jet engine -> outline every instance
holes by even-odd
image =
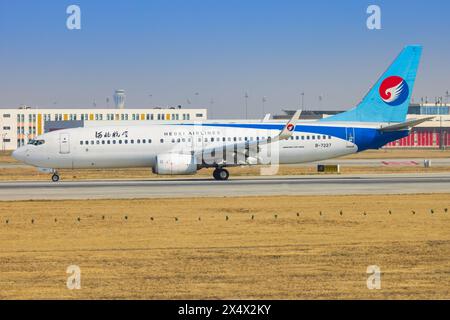
[[[156,164],[152,169],[153,173],[164,175],[184,175],[193,174],[197,172],[197,165],[195,156],[188,154],[162,154],[156,156]]]

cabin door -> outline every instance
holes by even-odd
[[[70,153],[70,135],[67,133],[61,133],[60,136],[60,153],[62,154],[66,154]]]

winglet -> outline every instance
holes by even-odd
[[[269,113],[265,115],[262,121],[263,122],[268,122],[270,120],[271,114]]]
[[[301,114],[302,110],[297,110],[293,116],[287,123],[283,129],[278,136],[279,140],[284,140],[290,138],[295,130],[295,126]]]

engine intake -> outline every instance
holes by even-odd
[[[195,157],[193,155],[181,154],[161,154],[156,157],[156,164],[152,169],[153,173],[164,175],[184,175],[193,174],[197,172],[197,165]]]

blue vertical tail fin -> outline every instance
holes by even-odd
[[[360,103],[354,108],[342,113],[322,119],[321,121],[344,121],[367,122],[404,122],[406,117],[422,52],[422,46],[406,46],[395,60],[380,78]]]

